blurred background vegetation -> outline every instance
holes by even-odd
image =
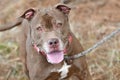
[[[61,0],[62,1],[72,8],[70,15],[69,14],[71,28],[74,33],[80,41],[83,46],[85,50],[87,49],[103,38],[103,37],[107,35],[118,28],[120,28],[120,0]],[[113,38],[101,46],[94,50],[89,54],[87,56],[87,60],[90,72],[93,78],[93,80],[120,80],[120,33]],[[21,26],[17,26],[19,27],[4,32],[0,32],[0,80],[27,80],[24,73],[23,72],[23,65],[19,57],[19,51],[18,53],[19,46],[17,42],[19,41],[18,37],[19,37],[18,31],[19,32]],[[41,8],[54,6],[56,4],[60,2],[60,0],[4,0],[0,0],[0,25],[5,24],[9,22],[12,22],[18,17],[26,10],[30,8]]]

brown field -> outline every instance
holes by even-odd
[[[68,4],[72,9],[70,15],[70,20],[71,28],[72,30],[80,41],[84,48],[86,50],[104,37],[113,31],[119,28],[120,28],[120,1],[118,0],[69,0],[72,1]],[[118,34],[109,40],[101,46],[91,52],[87,55],[87,60],[89,68],[90,71],[93,78],[93,80],[120,80],[120,34]],[[18,27],[4,32],[0,32],[0,80],[26,80],[25,74],[23,74],[22,66],[23,66],[19,58],[19,53],[18,52],[19,46],[17,42],[19,37],[18,33],[21,26]],[[12,22],[13,21],[23,13],[26,9],[33,8],[41,8],[51,6],[59,2],[59,0],[4,0],[0,0],[0,25],[8,22]]]

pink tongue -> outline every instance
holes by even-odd
[[[64,56],[63,51],[58,51],[60,52],[54,52],[47,54],[47,60],[49,63],[56,64],[60,63],[64,58]]]

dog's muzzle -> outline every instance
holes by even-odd
[[[52,64],[57,64],[63,61],[64,60],[64,56],[67,55],[68,49],[67,51],[68,45],[69,47],[72,42],[72,35],[70,35],[72,34],[68,35],[68,38],[64,46],[64,49],[62,50],[56,50],[50,51],[50,52],[46,54],[47,53],[43,50],[45,49],[41,49],[43,48],[37,46],[33,41],[32,43],[33,47],[38,53],[39,54],[44,55],[42,56],[46,57],[47,61]],[[48,42],[49,45],[51,49],[55,46],[57,46],[58,42],[59,41],[55,39],[53,40]]]

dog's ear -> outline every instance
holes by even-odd
[[[30,21],[34,16],[36,12],[34,9],[29,9],[24,12],[24,13],[21,17]]]
[[[57,9],[65,14],[67,14],[68,15],[71,9],[72,8],[67,7],[69,6],[63,5],[57,5],[56,8]]]

